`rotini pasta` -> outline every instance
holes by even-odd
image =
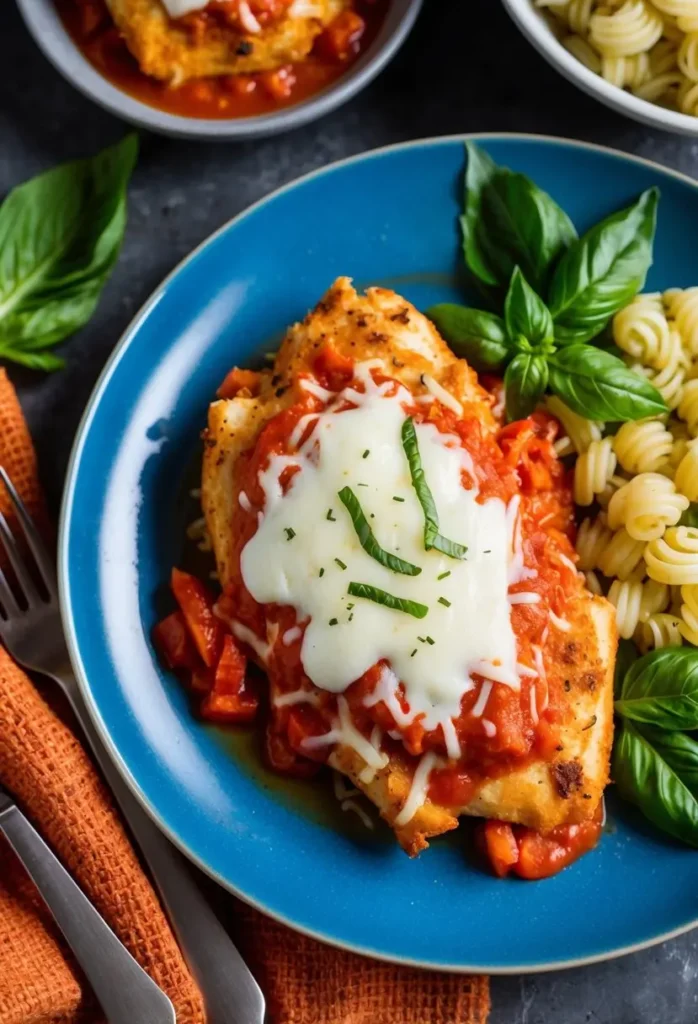
[[[677,414],[685,423],[690,434],[694,437],[698,436],[698,380],[696,379],[687,382],[683,388],[680,402],[678,403]]]
[[[662,396],[670,410],[676,409],[682,399],[684,384],[686,377],[686,367],[680,361],[671,364],[660,370],[656,370],[637,364],[632,367],[638,372],[649,379]]]
[[[658,613],[649,617],[645,622],[641,623],[636,634],[638,645],[643,652],[656,648],[661,648],[669,646],[681,646],[683,641],[680,629],[681,618],[665,613]]]
[[[607,14],[598,12],[591,15],[588,24],[590,42],[603,54],[620,57],[638,54],[648,50],[658,42],[662,35],[664,26],[663,19],[656,9],[644,0],[627,0],[621,7]],[[583,31],[583,27],[575,31]]]
[[[602,70],[602,61],[600,57],[586,39],[581,36],[576,34],[572,34],[564,37],[561,44],[578,60],[590,70],[599,75]]]
[[[690,442],[683,442],[685,447],[683,456],[677,466],[674,475],[674,483],[677,489],[691,502],[698,502],[698,437]],[[677,447],[682,443],[677,441]]]
[[[645,546],[644,542],[631,537],[624,527],[611,534],[611,538],[607,545],[601,552],[598,558],[597,566],[606,577],[617,577],[621,580],[627,580],[638,566],[642,559]]]
[[[664,311],[660,294],[638,296],[613,318],[613,338],[618,347],[643,364],[657,369],[661,369],[671,364],[673,360],[677,359],[676,346],[680,344],[680,338],[673,338]]]
[[[614,474],[607,482],[603,490],[596,495],[596,500],[603,510],[607,508],[610,501],[614,494],[623,486],[627,483],[627,478],[618,474]]]
[[[698,646],[698,586],[694,585],[683,585],[681,589],[682,604],[680,610],[681,620],[679,624],[679,629],[683,638],[693,645]]]
[[[658,582],[673,585],[698,584],[698,529],[682,526],[668,528],[663,536],[647,544],[644,555],[649,576]]]
[[[673,482],[666,477],[656,473],[642,473],[634,477],[614,494],[608,506],[608,525],[614,531],[623,525],[633,540],[649,542],[662,536],[667,527],[675,526],[689,504],[689,500],[683,494],[678,493]]]
[[[664,611],[669,603],[669,588],[650,579],[644,582],[631,580],[625,581],[615,580],[611,585],[607,597],[616,609],[616,620],[620,636],[627,639],[633,636],[639,624],[646,621],[652,616]]]
[[[610,437],[599,441],[592,441],[587,450],[578,457],[575,467],[574,484],[574,499],[578,505],[586,506],[592,504],[595,495],[602,493],[613,475],[616,467],[616,456],[613,450],[613,441]]]
[[[698,8],[696,0],[565,0],[534,0],[535,5],[542,9],[560,43],[586,67],[617,87],[630,90],[641,99],[673,107],[688,115],[698,116]],[[565,36],[565,25],[570,31]]]
[[[685,289],[671,289],[664,292],[663,298],[668,314],[675,322],[676,327],[680,333],[683,345],[692,357],[698,356],[698,286]]]
[[[682,73],[690,80],[694,82],[698,82],[698,34],[694,33],[685,36],[678,50],[678,66]]]
[[[598,568],[599,558],[610,542],[613,535],[607,524],[606,514],[599,514],[595,520],[585,519],[579,527],[576,544],[576,550],[579,557],[579,568],[583,571],[588,571]]]
[[[604,424],[586,419],[576,414],[570,409],[558,398],[554,396],[549,396],[546,400],[546,408],[561,424],[573,448],[579,455],[587,450],[591,442],[601,440]]]
[[[674,441],[673,436],[661,421],[655,418],[624,423],[613,439],[613,447],[618,460],[623,469],[630,473],[657,472],[668,460],[672,452]]]

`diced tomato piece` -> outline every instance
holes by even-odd
[[[334,19],[317,40],[316,45],[316,52],[327,59],[337,62],[345,61],[357,52],[362,37],[366,27],[364,19],[354,11],[347,10],[342,12]]]
[[[221,399],[232,399],[239,393],[244,390],[249,393],[249,396],[255,396],[259,393],[261,381],[261,375],[255,371],[233,367],[229,372],[218,389],[217,393],[217,397]]]
[[[200,667],[201,660],[194,645],[184,617],[181,611],[176,611],[159,622],[153,627],[152,636],[153,642],[162,661],[171,669],[188,669],[194,671]]]
[[[272,71],[267,71],[259,73],[258,79],[261,85],[269,95],[273,99],[278,101],[288,99],[291,95],[297,79],[292,67],[290,66],[285,66]]]
[[[257,696],[244,686],[247,661],[231,634],[226,634],[223,641],[223,649],[214,674],[212,688],[202,702],[200,709],[203,719],[224,723],[243,723],[251,721],[256,715],[259,704]]]
[[[206,695],[213,689],[214,681],[214,674],[213,670],[201,667],[191,674],[190,681],[190,688],[196,694]]]
[[[464,769],[446,768],[439,771],[431,771],[428,795],[434,803],[451,808],[458,808],[466,806],[471,800],[476,787],[470,775]]]
[[[225,634],[222,652],[215,673],[214,689],[217,694],[224,695],[239,695],[244,688],[247,660],[231,634]]]
[[[223,625],[213,612],[213,597],[203,583],[194,576],[173,568],[171,579],[172,590],[181,610],[192,638],[201,657],[208,668],[212,668],[217,663],[221,650],[223,638]]]
[[[518,861],[514,868],[515,873],[525,879],[535,880],[549,877],[561,871],[595,846],[601,834],[601,822],[598,815],[595,819],[577,824],[557,827],[547,834],[542,834],[530,829],[523,829],[518,841],[519,853]]]
[[[303,743],[306,739],[326,733],[328,729],[321,716],[311,707],[300,705],[289,708],[287,727],[288,742],[292,750],[304,757],[322,763],[326,761],[331,748],[330,744],[309,748]]]
[[[517,863],[519,859],[519,852],[515,836],[512,827],[504,822],[493,820],[487,820],[482,827],[481,835],[484,841],[485,850],[493,870],[498,877],[505,877]]]
[[[290,746],[286,736],[275,731],[268,725],[266,733],[265,747],[266,759],[270,767],[281,774],[288,775],[298,778],[311,778],[319,772],[321,765],[297,754]]]
[[[224,724],[242,724],[251,722],[256,716],[258,709],[258,701],[255,695],[248,692],[243,692],[239,694],[219,694],[214,691],[204,697],[200,707],[201,716],[206,720]]]
[[[339,391],[349,384],[354,375],[354,360],[339,353],[331,343],[325,343],[315,359],[313,368],[320,382],[330,390]]]

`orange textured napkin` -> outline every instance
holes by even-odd
[[[23,807],[95,905],[138,960],[172,999],[179,1024],[204,1024],[203,1000],[187,969],[150,883],[144,874],[99,776],[55,705],[47,703],[29,679],[0,646],[0,779],[17,797]],[[230,927],[266,993],[272,1024],[484,1024],[489,1008],[488,979],[432,973],[385,964],[335,950],[291,931],[229,898]],[[43,904],[4,840],[0,836],[0,1024],[96,1024],[101,1014]],[[46,519],[33,447],[15,392],[4,370],[0,369],[0,458],[30,510],[44,524]],[[0,510],[13,521],[5,491],[0,486]]]

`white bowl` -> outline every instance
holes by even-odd
[[[502,0],[505,8],[522,33],[552,66],[571,82],[590,95],[611,108],[627,116],[656,128],[692,136],[698,136],[698,118],[668,109],[640,98],[610,83],[589,69],[570,53],[560,43],[539,11],[533,5],[532,0]]]

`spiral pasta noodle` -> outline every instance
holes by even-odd
[[[576,504],[585,506],[592,504],[595,495],[603,492],[609,481],[613,476],[616,466],[616,456],[613,450],[613,442],[610,437],[599,441],[592,441],[586,451],[580,455],[576,462],[574,480],[574,497]]]
[[[676,361],[659,370],[655,370],[638,364],[632,368],[647,378],[659,392],[670,410],[676,409],[682,400],[684,385],[686,377],[686,367],[681,361]]]
[[[592,441],[598,441],[602,439],[603,424],[580,416],[567,407],[557,396],[548,396],[546,403],[546,410],[559,420],[573,448],[579,455],[587,450]],[[558,454],[562,453],[556,447]]]
[[[610,542],[613,535],[607,524],[606,515],[600,514],[595,520],[585,519],[581,524],[578,531],[576,543],[576,551],[579,557],[578,567],[583,571],[588,571],[598,568],[599,558]]]
[[[614,530],[624,526],[630,536],[635,540],[648,542],[661,537],[667,528],[676,525],[689,504],[689,499],[677,491],[673,482],[666,477],[656,473],[642,473],[634,477],[614,494],[608,506],[608,526]]]
[[[611,585],[607,597],[616,610],[616,620],[620,636],[626,639],[633,637],[639,624],[646,621],[652,616],[665,610],[669,602],[669,587],[651,580],[643,582],[615,580]]]
[[[630,473],[656,472],[670,457],[674,443],[674,438],[661,421],[656,419],[634,420],[622,425],[613,439],[613,447],[618,460],[623,469]]]
[[[693,645],[698,646],[698,585],[685,585],[681,587],[681,596],[682,602],[680,610],[680,618],[679,629],[683,638]]]
[[[658,582],[673,585],[698,584],[698,529],[682,526],[668,528],[663,536],[648,543],[645,549],[644,556],[649,576]]]
[[[629,90],[643,100],[670,106],[691,116],[698,116],[698,7],[696,0],[565,0],[532,0],[547,15],[553,31],[563,46],[586,67],[616,87]]]
[[[682,391],[681,399],[678,405],[677,411],[677,415],[686,423],[689,433],[694,437],[698,436],[698,380],[694,379],[686,383]]]
[[[631,537],[626,528],[622,528],[612,533],[611,538],[598,556],[597,566],[606,577],[617,577],[621,580],[627,580],[638,567],[642,559],[645,547],[644,542]]]
[[[674,474],[674,483],[678,491],[685,496],[689,502],[698,502],[698,437],[690,442],[685,442],[685,453],[678,464]]]
[[[626,0],[622,7],[607,14],[598,12],[591,15],[588,26],[590,41],[603,54],[614,56],[631,56],[649,50],[662,36],[664,25],[661,15],[644,0]]]
[[[685,289],[671,289],[664,292],[663,298],[668,314],[673,319],[681,337],[683,345],[692,357],[698,356],[698,286]]]
[[[613,320],[613,335],[616,345],[635,359],[646,365],[660,370],[669,365],[676,356],[676,345],[680,343],[680,339],[673,339],[663,307],[661,296],[656,295],[639,295],[616,315]]]
[[[683,641],[680,629],[681,621],[679,617],[665,613],[658,613],[651,616],[644,622],[640,624],[637,635],[638,645],[643,652],[654,649],[670,646],[681,646]]]

